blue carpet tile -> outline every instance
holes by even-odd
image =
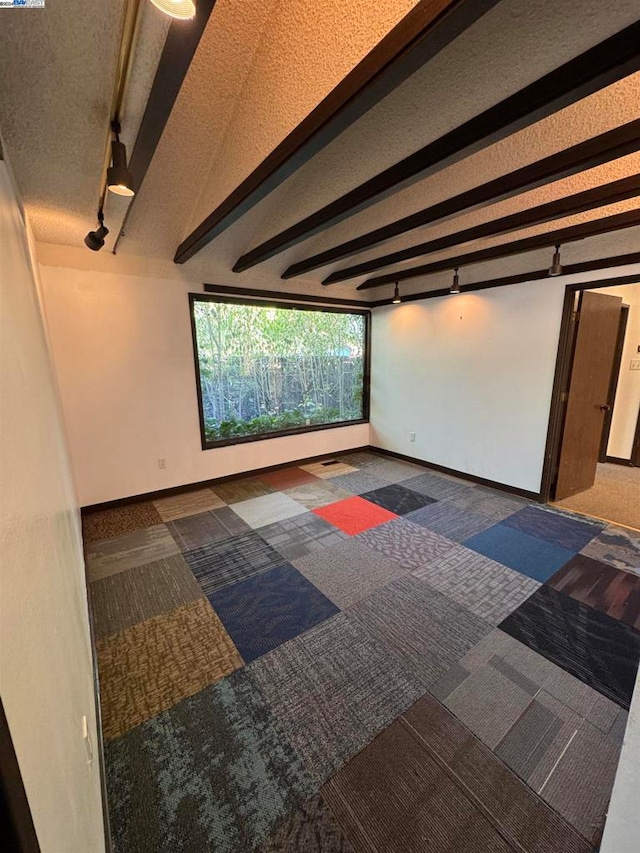
[[[548,586],[544,585],[498,626],[502,630],[625,708],[629,707],[640,659],[640,633],[633,628],[594,609]]]
[[[578,552],[603,530],[604,524],[592,523],[571,518],[552,511],[532,506],[528,506],[503,520],[504,524],[514,529],[567,549]]]
[[[339,608],[293,567],[286,564],[259,574],[215,592],[208,597],[246,663],[252,661],[339,612]]]
[[[554,544],[514,529],[501,522],[492,527],[475,535],[464,541],[465,546],[525,575],[540,582],[544,582],[572,557],[575,551]]]

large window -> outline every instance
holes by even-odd
[[[232,443],[368,420],[368,347],[369,313],[277,303],[250,302],[245,300],[193,294],[190,297],[203,446],[207,448]]]

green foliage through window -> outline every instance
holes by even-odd
[[[364,369],[366,354],[366,315],[328,310],[314,310],[230,301],[194,296],[192,302],[205,440],[209,443],[313,426],[360,420],[364,418]]]

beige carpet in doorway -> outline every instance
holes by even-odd
[[[577,512],[584,513],[624,525],[640,529],[640,469],[605,463],[598,465],[596,480],[593,487],[574,496],[558,501],[557,505]]]

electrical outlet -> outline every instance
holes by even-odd
[[[640,370],[640,359],[632,359],[630,363],[630,370]]]
[[[158,461],[158,465],[159,469],[166,469],[167,465],[166,464],[166,459],[164,458],[159,458]]]
[[[411,442],[415,442],[416,437],[416,433],[414,431],[410,431],[409,434],[409,441]]]

